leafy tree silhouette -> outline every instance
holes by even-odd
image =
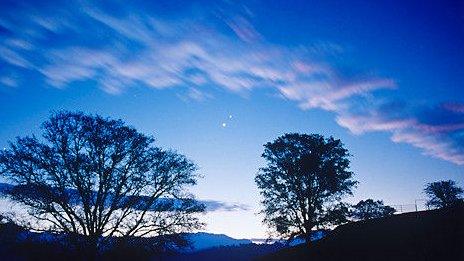
[[[263,223],[272,229],[271,233],[286,239],[291,240],[296,237],[302,237],[309,244],[313,227],[319,228],[329,225],[336,225],[347,221],[348,211],[347,205],[341,202],[342,197],[348,194],[352,194],[352,188],[358,183],[352,179],[353,174],[349,169],[349,155],[348,150],[344,148],[342,142],[331,137],[325,139],[322,135],[293,133],[284,135],[264,145],[265,149],[262,156],[268,164],[260,170],[254,179],[263,198],[262,203],[265,207],[261,212],[265,215]]]
[[[55,231],[86,238],[85,248],[95,254],[104,243],[106,239],[116,236],[122,241],[140,236],[149,235],[158,236],[195,230],[203,226],[196,214],[204,211],[204,206],[200,204],[186,191],[186,187],[197,183],[196,165],[182,155],[170,150],[164,150],[154,145],[154,139],[139,132],[121,121],[80,113],[61,111],[53,114],[42,126],[43,134],[41,140],[35,136],[18,138],[6,149],[0,152],[0,171],[3,177],[16,185],[5,194],[10,199],[26,207],[28,215],[21,223],[27,223],[29,228],[38,231]]]
[[[353,206],[352,217],[358,220],[364,220],[384,217],[393,215],[397,211],[393,207],[385,206],[381,200],[374,201],[373,199],[369,199],[365,200],[362,200]]]
[[[452,206],[462,201],[462,196],[461,196],[464,192],[464,190],[456,185],[455,181],[451,180],[441,181],[429,183],[426,186],[424,190],[428,197],[427,206],[439,208]]]

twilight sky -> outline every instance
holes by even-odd
[[[155,135],[159,146],[177,149],[196,162],[203,177],[192,191],[198,198],[209,202],[210,210],[204,218],[208,223],[207,231],[238,237],[265,237],[265,228],[260,224],[258,192],[253,180],[258,168],[264,164],[260,157],[265,143],[287,132],[319,133],[340,138],[352,154],[352,168],[359,183],[351,202],[367,198],[382,199],[388,204],[410,204],[423,197],[424,183],[444,179],[453,179],[464,186],[464,1],[333,1],[145,1],[24,1],[0,1],[0,147],[16,136],[39,134],[39,126],[54,109],[78,110],[122,119],[146,134]]]

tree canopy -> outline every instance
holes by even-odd
[[[462,196],[461,196],[464,192],[464,190],[456,185],[455,181],[451,180],[441,181],[429,183],[426,186],[424,190],[428,198],[427,202],[427,206],[439,208],[452,206],[461,201],[462,201]]]
[[[372,199],[368,199],[366,200],[362,200],[353,206],[352,217],[358,220],[365,220],[384,217],[393,215],[397,211],[392,207],[384,205],[383,201],[379,200],[375,201]]]
[[[262,156],[266,161],[266,166],[261,168],[255,178],[256,183],[263,198],[262,202],[263,206],[264,222],[276,235],[290,240],[296,237],[302,237],[309,243],[312,229],[341,223],[346,221],[348,213],[348,207],[341,200],[343,196],[352,194],[352,190],[356,183],[352,178],[353,174],[349,169],[350,164],[348,151],[344,146],[341,141],[332,137],[327,138],[317,134],[305,134],[291,133],[278,137],[275,141],[264,144],[264,152]]]
[[[154,145],[154,138],[145,135],[121,121],[80,113],[62,111],[53,114],[42,126],[42,137],[19,137],[0,153],[0,169],[2,176],[15,186],[5,194],[8,198],[26,207],[28,214],[26,220],[31,229],[44,230],[84,235],[92,239],[96,248],[103,237],[117,236],[124,238],[149,235],[156,236],[190,231],[203,227],[196,214],[204,211],[204,206],[196,201],[186,190],[187,186],[195,185],[197,180],[196,165],[184,156],[173,151],[162,149]]]

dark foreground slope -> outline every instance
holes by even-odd
[[[265,256],[263,260],[373,260],[377,261],[392,260],[464,260],[464,204],[453,208],[407,213],[386,218],[352,223],[341,226],[332,231],[330,235],[311,246],[302,245],[282,250],[274,254]]]
[[[213,261],[219,260],[244,261],[253,260],[261,256],[273,253],[285,247],[284,245],[279,243],[271,244],[252,244],[247,244],[231,246],[227,246],[217,247],[195,252],[189,253],[185,253],[166,255],[161,256],[158,260],[169,261]]]
[[[70,241],[69,236],[45,232],[43,233],[37,233],[29,231],[12,223],[0,224],[0,260],[109,260],[113,261],[118,260],[154,260],[179,261],[186,260],[190,261],[201,260],[232,260],[236,261],[245,260],[251,260],[255,258],[275,252],[285,247],[282,243],[276,243],[268,245],[264,244],[255,244],[248,240],[242,240],[234,239],[224,235],[205,233],[196,233],[186,234],[186,236],[191,242],[193,248],[188,248],[163,250],[158,248],[159,240],[156,238],[136,238],[129,245],[107,245],[104,250],[100,251],[97,256],[91,253],[83,246],[79,247]]]

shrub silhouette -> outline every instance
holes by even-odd
[[[424,190],[428,197],[427,206],[430,207],[434,207],[439,208],[452,206],[462,201],[462,197],[461,196],[464,192],[464,190],[456,185],[456,183],[452,180],[448,180],[446,181],[441,181],[429,183],[426,186]]]
[[[379,218],[393,215],[397,211],[393,207],[385,206],[381,200],[374,201],[373,199],[368,199],[366,200],[362,200],[355,205],[353,207],[352,213],[352,217],[358,220],[366,220],[375,218]]]

